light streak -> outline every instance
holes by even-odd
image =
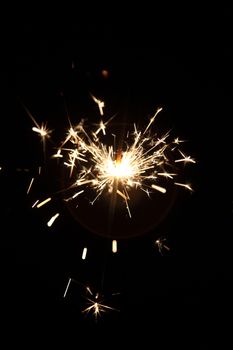
[[[189,156],[187,156],[182,152],[179,150],[180,154],[184,157],[183,158],[175,160],[175,162],[182,162],[186,163],[190,162],[192,163],[196,163],[194,159],[193,159]]]
[[[162,193],[166,193],[166,189],[160,186],[152,184],[152,186],[151,187],[156,190]]]
[[[87,251],[87,247],[84,247],[83,249],[82,256],[82,260],[85,260],[86,259]]]
[[[114,240],[112,242],[112,252],[115,253],[117,252],[117,242],[118,241]]]
[[[58,216],[61,214],[57,213],[55,215],[51,217],[49,221],[47,222],[47,226],[50,227],[52,226],[54,222],[58,217]]]
[[[51,201],[52,198],[50,197],[44,200],[45,201],[40,202],[35,206],[38,208],[39,208],[46,204],[50,201]]]
[[[29,193],[34,180],[34,178],[32,178],[29,185],[27,191],[27,195]]]
[[[65,291],[63,297],[65,298],[70,285],[72,279],[70,278],[69,278]]]
[[[39,201],[40,200],[37,200],[33,203],[32,208],[34,208],[36,206]]]
[[[189,191],[193,191],[192,187],[188,184],[179,183],[175,182],[174,184],[178,186],[184,187],[185,188],[189,190]]]
[[[152,118],[151,118],[149,123],[143,133],[144,135],[150,127],[151,125],[154,121],[159,112],[162,111],[162,108],[158,108],[156,112]]]

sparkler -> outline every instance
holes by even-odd
[[[74,189],[74,194],[65,200],[72,200],[81,194],[88,188],[92,189],[95,195],[90,202],[92,204],[104,194],[116,195],[124,201],[129,217],[132,217],[129,204],[131,191],[136,190],[144,191],[148,196],[155,191],[165,194],[167,190],[166,187],[161,185],[161,179],[164,178],[173,180],[178,174],[177,164],[182,162],[185,163],[195,163],[195,160],[181,152],[178,146],[182,141],[176,138],[169,142],[169,132],[159,138],[156,134],[152,134],[151,129],[153,123],[158,114],[163,110],[159,107],[143,131],[139,130],[135,123],[132,130],[128,132],[125,144],[118,148],[116,146],[116,135],[112,133],[113,141],[110,145],[102,141],[101,136],[106,136],[109,119],[105,123],[101,120],[96,130],[89,131],[82,120],[78,125],[70,127],[65,140],[61,142],[61,146],[57,148],[57,152],[52,156],[55,158],[65,158],[63,165],[69,169],[70,173],[70,178],[76,178],[67,189]],[[174,182],[175,185],[182,186],[191,191],[192,189],[191,185],[178,182]],[[93,100],[100,106],[100,101],[92,96]],[[103,110],[100,108],[100,114],[103,115]],[[179,155],[176,159],[176,151]]]
[[[114,211],[118,201],[123,204],[129,219],[133,218],[132,208],[135,197],[138,192],[144,193],[146,197],[152,198],[154,193],[159,193],[159,196],[166,196],[170,183],[193,192],[192,185],[180,181],[180,164],[194,164],[195,160],[181,151],[180,146],[184,141],[176,137],[171,139],[169,131],[160,136],[158,131],[154,132],[152,129],[156,119],[163,109],[160,106],[142,129],[135,124],[129,124],[123,135],[119,129],[114,128],[112,121],[114,117],[106,118],[104,114],[105,103],[101,100],[90,94],[93,101],[97,104],[101,119],[98,124],[89,125],[82,118],[76,126],[69,121],[69,127],[64,138],[57,144],[56,152],[51,154],[51,158],[57,159],[59,165],[68,171],[64,188],[58,192],[63,192],[63,198],[65,202],[72,202],[78,210],[80,200],[84,197],[93,205],[102,198],[114,206]],[[41,128],[29,111],[25,108],[34,124],[33,131],[37,132],[43,141],[50,136],[51,131],[43,123]],[[51,200],[51,193],[47,199],[34,203],[33,207],[39,208]],[[58,215],[50,219],[48,226],[52,224]],[[30,185],[27,192],[32,191]]]

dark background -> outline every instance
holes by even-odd
[[[1,30],[1,165],[1,179],[2,253],[5,276],[2,282],[6,296],[3,300],[5,324],[9,333],[6,339],[35,348],[36,343],[57,345],[63,340],[67,341],[67,349],[86,343],[111,347],[116,344],[123,346],[128,339],[134,347],[141,339],[144,348],[167,348],[172,345],[186,348],[207,349],[218,340],[223,348],[229,336],[228,320],[231,313],[230,285],[232,278],[231,234],[232,230],[231,122],[232,114],[232,40],[231,33],[232,7],[201,7],[135,8],[128,14],[121,8],[113,9],[106,14],[79,8],[73,13],[39,15],[36,10],[29,15],[25,12],[8,12]],[[32,123],[22,106],[22,101],[39,122],[47,121],[53,125],[63,125],[67,115],[64,100],[72,119],[90,107],[86,99],[90,91],[108,101],[109,115],[118,112],[142,121],[153,113],[159,104],[165,106],[169,122],[177,135],[189,141],[184,148],[198,161],[188,174],[195,190],[192,194],[184,191],[164,221],[153,230],[142,236],[120,241],[117,255],[111,254],[111,241],[88,232],[78,224],[65,207],[59,207],[62,214],[51,229],[47,229],[44,217],[30,209],[32,197],[26,195],[28,183],[43,159],[39,139],[31,131]],[[62,298],[69,277],[103,292],[108,303],[121,311],[105,314],[97,323],[90,317],[85,318],[80,310],[85,304],[80,286],[73,284],[67,299]],[[155,237],[166,236],[170,251],[160,255],[154,244]],[[88,247],[87,261],[81,261],[83,245]],[[107,79],[101,73],[104,68],[110,73]],[[120,292],[120,296],[111,296],[111,292]]]

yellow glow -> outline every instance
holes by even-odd
[[[112,252],[115,253],[117,252],[117,242],[118,241],[114,240],[112,242]]]
[[[130,156],[130,153],[125,153],[121,161],[114,161],[111,159],[107,159],[105,164],[104,165],[106,176],[119,178],[128,177],[133,177],[135,173],[135,168],[134,170],[135,164],[132,163],[132,160]]]
[[[51,197],[48,198],[43,201],[39,203],[38,203],[36,207],[39,208],[48,203],[51,199]]]

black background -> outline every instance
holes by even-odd
[[[201,7],[135,8],[128,14],[119,6],[108,13],[77,9],[61,15],[20,12],[9,12],[2,26],[1,99],[1,180],[2,252],[6,277],[1,281],[6,292],[4,318],[10,335],[6,338],[34,349],[38,342],[56,347],[62,340],[67,341],[67,348],[79,346],[85,342],[110,347],[116,343],[123,347],[127,339],[134,345],[141,340],[144,348],[168,348],[172,345],[186,348],[207,349],[218,340],[223,347],[229,336],[228,320],[231,306],[230,283],[232,278],[231,243],[232,222],[231,169],[232,67],[232,39],[231,35],[232,7]],[[169,122],[177,135],[190,141],[184,147],[198,161],[188,174],[195,190],[192,194],[186,192],[179,197],[176,204],[163,223],[143,236],[121,241],[117,255],[111,255],[111,241],[85,231],[64,208],[60,208],[62,215],[50,230],[46,228],[44,217],[30,209],[32,197],[26,195],[28,183],[42,160],[40,140],[31,131],[32,123],[22,106],[22,101],[40,122],[49,120],[52,125],[63,123],[66,118],[65,100],[69,114],[74,118],[89,108],[88,94],[91,90],[108,101],[109,114],[117,112],[147,119],[159,105],[164,105]],[[69,277],[99,290],[102,286],[110,305],[116,306],[121,311],[105,314],[98,322],[80,313],[80,306],[84,301],[80,295],[81,288],[73,286],[65,300],[63,294]],[[171,250],[161,256],[154,246],[155,237],[166,235]],[[81,260],[82,247],[88,245],[88,256],[86,261]],[[109,76],[106,80],[101,73],[103,69],[108,70]],[[120,292],[120,296],[111,297],[111,292]]]

